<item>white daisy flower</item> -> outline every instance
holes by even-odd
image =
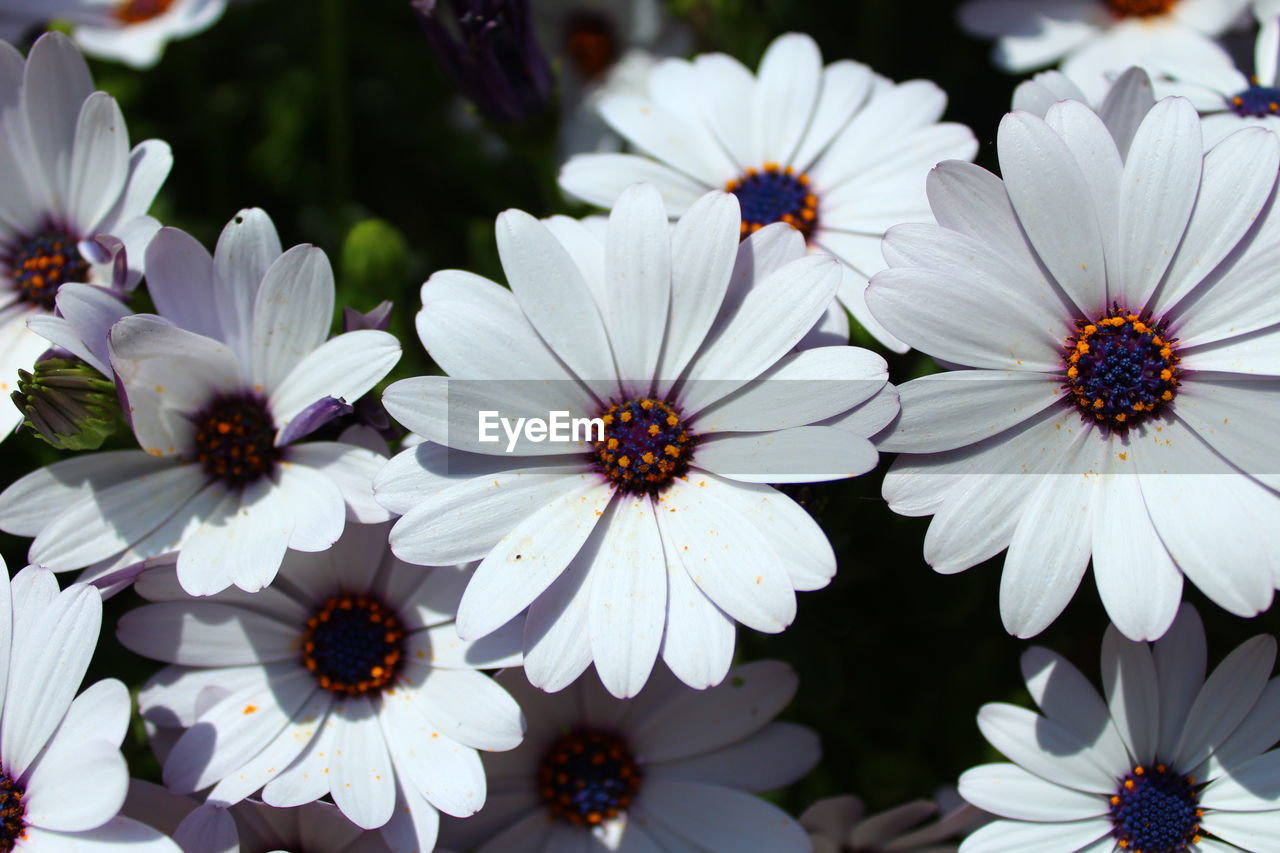
[[[765,483],[813,482],[855,476],[875,467],[877,455],[867,438],[893,418],[896,402],[882,357],[847,345],[792,351],[826,312],[842,274],[834,258],[807,254],[799,233],[784,224],[763,229],[739,246],[738,204],[730,194],[708,193],[671,229],[656,189],[640,184],[623,193],[601,237],[590,225],[559,216],[543,223],[517,210],[497,219],[498,247],[511,290],[463,271],[438,272],[424,286],[417,330],[432,359],[449,374],[397,381],[383,396],[389,413],[427,441],[396,456],[378,476],[374,492],[386,508],[405,515],[391,531],[391,548],[406,562],[435,566],[481,559],[459,608],[459,634],[469,639],[483,637],[528,608],[524,664],[533,683],[552,692],[568,685],[594,660],[607,687],[617,696],[633,696],[643,685],[659,653],[685,682],[701,688],[720,682],[732,658],[735,620],[763,632],[781,632],[796,616],[795,591],[822,588],[836,572],[835,556],[821,529],[797,504]],[[477,410],[498,410],[511,419],[560,411],[601,421],[594,442],[484,443],[477,434]]]
[[[532,9],[540,41],[559,62],[559,74],[562,157],[589,151],[619,151],[622,141],[601,119],[596,109],[605,98],[617,94],[648,96],[648,76],[660,58],[685,54],[692,45],[688,30],[670,19],[659,0],[540,0]]]
[[[0,303],[0,391],[6,398],[16,385],[18,369],[29,369],[49,344],[26,327],[50,318],[65,282],[89,283],[101,298],[115,301],[108,289],[120,293],[136,285],[142,276],[144,251],[160,224],[146,214],[173,162],[168,144],[148,139],[130,150],[126,125],[115,99],[94,89],[85,61],[65,35],[50,33],[37,40],[25,61],[10,45],[0,42],[0,98],[7,107],[0,114],[0,184],[0,285],[7,291]],[[0,407],[0,437],[7,436],[23,419],[17,408],[7,403]]]
[[[54,21],[66,22],[72,26],[72,36],[84,51],[94,57],[122,62],[136,68],[149,68],[157,63],[168,41],[187,37],[207,29],[221,17],[228,0],[0,0],[0,20],[10,32]]]
[[[901,452],[882,489],[895,512],[935,516],[924,543],[925,559],[940,573],[959,572],[1008,549],[999,594],[1005,628],[1023,638],[1041,632],[1067,606],[1092,558],[1095,581],[1110,618],[1127,637],[1153,640],[1164,632],[1176,613],[1185,577],[1233,614],[1252,615],[1268,607],[1280,576],[1280,485],[1270,440],[1280,416],[1280,367],[1274,358],[1280,303],[1270,297],[1274,251],[1280,243],[1280,211],[1270,204],[1280,153],[1275,135],[1253,127],[1233,135],[1205,155],[1198,116],[1186,99],[1169,98],[1108,128],[1097,115],[1075,100],[1055,104],[1044,119],[1019,111],[1004,117],[997,140],[1004,181],[968,163],[944,163],[930,177],[929,190],[940,225],[895,227],[886,237],[885,252],[892,266],[873,281],[867,300],[881,322],[909,343],[957,369],[904,384],[901,417],[879,446]]]
[[[957,853],[959,837],[989,819],[988,815],[962,800],[954,789],[943,789],[936,800],[916,800],[870,816],[860,798],[849,795],[820,800],[808,808],[799,818],[800,825],[809,833],[814,853]],[[938,820],[921,827],[920,825],[936,816]]]
[[[902,353],[907,347],[878,324],[864,306],[865,280],[884,267],[879,245],[885,229],[900,222],[931,221],[923,183],[929,168],[942,159],[972,159],[978,143],[966,126],[938,122],[946,105],[946,94],[930,81],[916,80],[896,85],[861,64],[845,60],[824,67],[818,45],[807,35],[789,34],[776,39],[763,56],[758,76],[726,54],[704,54],[691,61],[670,59],[659,63],[649,76],[649,97],[615,96],[600,103],[601,117],[642,154],[586,154],[570,159],[559,174],[562,189],[591,203],[612,208],[624,188],[636,181],[651,181],[661,190],[669,215],[680,216],[709,189],[725,189],[738,197],[742,211],[742,236],[778,221],[793,225],[811,248],[837,256],[851,269],[841,282],[829,325],[847,330],[846,309],[885,346]]]
[[[1205,634],[1194,608],[1184,604],[1168,634],[1153,646],[1124,639],[1114,627],[1109,628],[1102,643],[1101,664],[1104,691],[1101,697],[1080,671],[1054,652],[1035,646],[1022,656],[1022,673],[1041,713],[1001,702],[982,707],[977,722],[987,741],[1012,762],[978,766],[961,775],[959,790],[972,804],[1001,817],[964,839],[961,853],[1003,853],[1010,850],[1068,850],[1095,853],[1223,853],[1280,849],[1280,749],[1271,749],[1280,739],[1280,677],[1270,678],[1276,655],[1276,639],[1260,634],[1233,651],[1206,679]]]
[[[772,720],[792,700],[799,681],[784,662],[761,661],[735,667],[721,685],[705,691],[693,691],[664,673],[657,673],[643,691],[632,700],[619,700],[607,694],[597,679],[585,676],[561,694],[549,695],[532,688],[516,670],[497,676],[526,709],[530,726],[524,743],[515,751],[484,756],[492,793],[486,808],[469,821],[444,821],[441,840],[457,849],[475,849],[476,853],[558,853],[605,849],[623,853],[696,850],[711,853],[811,853],[810,839],[794,819],[754,794],[784,787],[805,775],[820,759],[818,735],[803,726]]]
[[[206,595],[234,584],[251,592],[271,582],[286,550],[324,551],[340,536],[347,521],[378,522],[391,518],[372,498],[371,478],[385,460],[373,450],[344,443],[298,441],[385,376],[401,355],[397,340],[385,332],[359,329],[327,340],[334,308],[334,275],[322,250],[303,244],[283,253],[271,220],[260,210],[244,210],[225,228],[213,257],[191,237],[175,229],[163,229],[148,247],[148,291],[162,316],[131,315],[110,326],[109,355],[140,450],[88,454],[67,459],[27,475],[0,494],[0,529],[34,538],[30,560],[58,571],[96,565],[92,577],[178,549],[178,576],[189,594]]]
[[[172,664],[154,677],[138,696],[143,717],[159,727],[186,729],[164,758],[164,782],[175,794],[210,790],[208,803],[232,805],[259,791],[267,805],[297,807],[329,794],[346,818],[365,830],[381,827],[386,844],[399,853],[434,849],[439,810],[463,818],[480,809],[485,800],[485,777],[478,750],[510,750],[520,742],[524,721],[514,699],[479,670],[519,664],[520,622],[476,644],[459,641],[451,621],[470,571],[454,567],[425,570],[400,564],[386,550],[387,525],[351,525],[334,548],[319,554],[289,553],[273,586],[251,595],[232,589],[200,601],[186,596],[172,571],[161,567],[141,574],[134,588],[151,603],[124,615],[117,628],[118,639],[131,651]]]
[[[1179,55],[1184,68],[1219,65],[1227,55],[1213,40],[1244,19],[1250,0],[968,0],[958,12],[961,26],[973,35],[998,39],[992,60],[1005,71],[1019,73],[1058,63],[1060,68],[1091,100],[1100,101],[1106,90],[1109,78],[1136,64],[1140,66],[1153,54]]]
[[[128,769],[120,748],[129,724],[131,701],[126,686],[115,679],[100,680],[76,696],[98,641],[102,612],[101,594],[94,588],[80,583],[60,592],[52,572],[32,566],[19,571],[10,582],[8,571],[0,563],[0,702],[4,710],[0,731],[0,849],[22,853],[54,853],[126,849],[143,853],[179,853],[179,847],[158,831],[119,814],[129,785]]]
[[[1162,92],[1187,96],[1201,113],[1206,146],[1210,147],[1240,128],[1257,125],[1280,132],[1280,19],[1269,18],[1261,22],[1256,41],[1252,77],[1239,71],[1229,56],[1225,55],[1220,63],[1185,64],[1178,55],[1171,53],[1152,57],[1149,63],[1151,68],[1168,76],[1174,83],[1162,87]]]
[[[274,851],[281,853],[387,853],[390,842],[377,830],[364,830],[352,823],[331,803],[319,801],[292,808],[276,808],[254,800],[245,800],[229,807],[211,804],[201,804],[194,798],[175,795],[161,786],[133,779],[122,812],[173,837],[185,853],[212,853]],[[436,848],[436,853],[447,853],[442,849]]]

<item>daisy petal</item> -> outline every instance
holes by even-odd
[[[331,784],[331,792],[335,803],[348,819],[365,829],[373,829],[382,826],[391,818],[395,805],[396,777],[380,722],[381,716],[368,698],[359,697],[345,703],[337,729],[332,767],[334,778]]]
[[[654,820],[711,853],[807,853],[813,847],[807,835],[792,818],[770,803],[737,790],[708,784],[664,780],[647,786],[643,795],[644,809]]]
[[[978,766],[964,772],[959,781],[960,794],[969,802],[990,813],[1017,820],[1056,822],[1079,820],[1108,814],[1108,804],[1105,797],[1069,789],[1041,778],[1013,764],[998,763]]]
[[[67,213],[73,225],[87,234],[99,223],[115,203],[125,185],[128,174],[130,155],[128,133],[122,113],[114,98],[102,92],[95,92],[86,99],[80,109],[72,155]]]
[[[401,346],[395,336],[376,330],[358,330],[339,335],[319,345],[295,363],[271,394],[270,407],[278,427],[283,427],[306,408],[324,397],[331,397],[353,404],[373,388],[400,361]]]
[[[281,244],[273,223],[264,211],[255,208],[241,210],[222,231],[214,253],[214,281],[217,288],[215,298],[218,309],[218,325],[223,334],[222,340],[234,351],[242,364],[251,364],[250,347],[253,314],[258,291],[264,277],[274,261],[282,254]]]
[[[334,282],[332,269],[324,252],[312,246],[300,245],[292,248],[274,260],[266,272],[255,298],[250,339],[252,374],[255,385],[262,387],[267,395],[273,395],[291,369],[325,341],[332,321],[334,297]]]

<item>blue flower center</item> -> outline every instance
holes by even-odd
[[[378,601],[365,596],[333,596],[307,621],[303,644],[303,662],[323,689],[354,696],[382,690],[393,683],[403,656],[405,634],[394,614]]]
[[[53,311],[58,290],[66,282],[88,282],[90,267],[80,254],[75,237],[65,230],[54,226],[50,226],[31,236],[16,238],[3,258],[13,288],[23,302],[47,311]]]
[[[1093,322],[1078,321],[1076,333],[1067,340],[1064,355],[1067,368],[1065,385],[1086,417],[1120,428],[1131,427],[1157,411],[1175,398],[1179,371],[1174,341],[1162,334],[1161,325],[1146,317],[1116,309],[1112,314]]]
[[[786,222],[798,230],[808,239],[816,227],[818,199],[811,189],[809,177],[790,166],[783,168],[773,163],[766,163],[762,169],[748,169],[742,176],[727,183],[726,190],[737,196],[741,210],[741,236],[745,237],[767,225],[777,222]]]
[[[25,790],[21,784],[10,776],[4,768],[0,765],[0,853],[9,853],[14,850],[18,841],[24,837],[26,826],[25,817],[26,807],[24,802]]]
[[[274,444],[276,431],[274,421],[264,400],[255,393],[240,393],[217,397],[193,418],[196,429],[194,455],[207,474],[234,488],[242,488],[273,472],[279,453]]]
[[[599,415],[605,424],[603,440],[595,443],[591,459],[596,468],[607,477],[623,492],[635,494],[657,494],[664,490],[673,479],[686,474],[695,439],[686,428],[677,409],[666,401],[644,398],[636,398],[611,405]]]
[[[626,742],[617,736],[590,730],[577,730],[556,741],[545,755],[539,769],[538,781],[541,797],[554,817],[574,825],[593,826],[617,817],[630,806],[639,788],[641,779],[639,770]]]
[[[1202,816],[1193,779],[1171,772],[1165,765],[1157,764],[1152,767],[1139,766],[1121,779],[1116,793],[1109,798],[1109,814],[1113,827],[1112,834],[1120,848],[1133,853],[1184,853],[1201,838],[1199,822]]]
[[[1241,117],[1263,117],[1280,113],[1280,89],[1254,84],[1230,99],[1230,109]]]

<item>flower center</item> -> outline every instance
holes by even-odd
[[[539,771],[538,780],[541,797],[554,817],[575,825],[595,825],[617,817],[630,806],[640,786],[641,778],[637,764],[624,739],[593,730],[578,730],[566,735],[552,745],[543,758]]]
[[[0,853],[9,853],[14,850],[17,842],[25,836],[25,789],[0,766]]]
[[[612,24],[606,16],[586,11],[579,11],[570,16],[566,26],[565,52],[583,80],[591,81],[602,77],[617,60],[618,45]]]
[[[75,236],[60,228],[50,226],[32,236],[17,238],[4,259],[14,289],[23,302],[51,312],[55,306],[55,298],[61,285],[68,282],[88,282],[90,267],[80,254]]]
[[[355,696],[383,690],[393,682],[403,655],[404,633],[394,615],[379,602],[367,597],[342,596],[332,598],[307,621],[303,642],[303,663],[322,687],[333,692]]]
[[[146,21],[159,16],[167,11],[175,0],[122,0],[114,9],[112,13],[116,20],[124,24],[134,24]]]
[[[1280,113],[1280,89],[1271,87],[1260,86],[1255,84],[1244,90],[1230,99],[1230,106],[1233,112],[1242,117],[1264,117]]]
[[[1151,17],[1167,14],[1178,0],[1105,0],[1108,9],[1117,17]]]
[[[1182,853],[1201,840],[1199,822],[1203,813],[1199,806],[1194,780],[1172,772],[1164,765],[1158,764],[1151,768],[1139,766],[1121,779],[1117,792],[1109,798],[1109,814],[1113,828],[1112,833],[1119,848],[1136,853]]]
[[[792,166],[782,168],[774,163],[766,163],[762,169],[748,169],[742,176],[727,183],[726,190],[738,196],[741,212],[741,235],[744,237],[774,222],[786,222],[798,230],[808,239],[816,226],[818,200],[812,191],[808,174],[797,174]]]
[[[208,474],[234,487],[246,486],[271,473],[277,461],[277,450],[274,445],[275,431],[274,421],[264,400],[253,393],[219,396],[194,418],[196,428],[194,456]]]
[[[664,490],[673,479],[686,473],[695,439],[682,422],[678,411],[668,402],[646,398],[636,398],[611,405],[599,415],[605,424],[603,441],[597,441],[591,458],[598,469],[622,491],[634,494],[657,494]]]
[[[1117,307],[1113,314],[1092,322],[1078,321],[1076,333],[1067,340],[1064,354],[1067,365],[1066,385],[1085,414],[1113,426],[1128,427],[1138,423],[1175,398],[1179,372],[1175,341],[1161,334],[1161,324],[1136,314],[1126,313]]]

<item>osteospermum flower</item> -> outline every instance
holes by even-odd
[[[98,640],[102,610],[100,592],[80,583],[60,592],[52,573],[34,566],[23,569],[10,581],[7,569],[0,562],[0,656],[6,676],[0,693],[3,715],[0,743],[0,849],[17,853],[66,853],[70,850],[127,850],[145,853],[179,853],[179,847],[156,830],[119,814],[129,785],[128,768],[119,747],[128,729],[131,701],[126,686],[115,679],[100,680],[76,696]]]
[[[441,840],[457,849],[473,849],[478,853],[533,853],[607,849],[627,853],[661,850],[697,850],[712,853],[808,853],[812,849],[805,831],[789,816],[754,794],[780,788],[800,778],[819,761],[819,741],[811,729],[772,720],[789,703],[798,686],[794,672],[782,662],[759,661],[734,668],[722,685],[699,693],[659,673],[634,700],[618,700],[608,695],[595,678],[585,677],[559,695],[547,695],[531,687],[517,670],[498,676],[526,710],[530,726],[524,744],[511,752],[484,756],[491,787],[490,803],[471,820],[444,822]]]
[[[152,603],[125,614],[118,626],[119,641],[136,653],[173,664],[156,675],[139,695],[142,716],[158,727],[186,729],[164,758],[164,783],[177,794],[209,790],[207,802],[230,806],[257,792],[271,806],[292,808],[330,795],[343,814],[360,828],[381,830],[386,844],[399,853],[433,850],[440,811],[465,818],[485,803],[485,776],[477,750],[508,750],[520,743],[524,720],[509,694],[478,670],[519,664],[520,623],[478,644],[459,641],[451,621],[469,572],[456,566],[425,571],[399,563],[388,554],[384,525],[352,525],[333,549],[319,554],[289,553],[281,570],[279,583],[250,597],[233,589],[201,601],[189,598],[169,568],[152,569],[139,578],[134,588]]]
[[[1221,62],[1186,64],[1173,52],[1151,57],[1147,62],[1153,69],[1167,75],[1174,82],[1166,88],[1191,100],[1201,113],[1206,146],[1210,147],[1240,128],[1256,125],[1275,131],[1280,130],[1280,19],[1269,17],[1262,21],[1256,40],[1252,76],[1237,69],[1230,56],[1224,55]]]
[[[1091,559],[1103,603],[1116,626],[1131,639],[1159,638],[1175,615],[1185,577],[1233,614],[1252,615],[1268,606],[1280,575],[1280,507],[1273,450],[1266,442],[1280,416],[1280,371],[1273,354],[1280,316],[1271,294],[1272,254],[1280,241],[1280,217],[1270,203],[1280,158],[1275,135],[1256,128],[1240,131],[1204,155],[1198,116],[1186,100],[1169,97],[1145,113],[1131,139],[1113,138],[1101,119],[1078,101],[1056,103],[1043,119],[1019,111],[1004,117],[997,142],[1004,181],[968,163],[943,163],[929,179],[938,226],[906,226],[889,231],[884,249],[893,267],[874,279],[867,300],[879,319],[909,343],[958,369],[904,384],[901,417],[879,446],[901,452],[882,489],[895,512],[935,516],[924,543],[925,558],[939,573],[959,572],[1007,549],[999,597],[1006,629],[1022,638],[1036,634],[1056,618],[1073,595]]]
[[[938,800],[916,800],[873,815],[867,815],[865,806],[857,796],[840,796],[817,801],[800,816],[799,821],[809,834],[813,845],[813,853],[957,853],[958,838],[990,818],[985,813],[961,800],[953,788],[940,791]],[[921,826],[935,816],[938,820]]]
[[[397,362],[401,350],[393,335],[363,329],[328,338],[334,303],[334,281],[326,256],[316,247],[296,246],[283,254],[272,221],[261,210],[245,210],[226,227],[213,257],[191,237],[175,229],[163,229],[148,247],[148,290],[162,316],[132,315],[110,325],[109,355],[140,450],[97,453],[68,459],[29,474],[0,494],[0,529],[33,537],[31,560],[59,571],[95,566],[93,577],[178,549],[178,577],[192,595],[210,594],[233,584],[251,592],[271,582],[287,548],[315,552],[329,547],[342,533],[346,521],[377,522],[390,518],[372,499],[371,479],[384,460],[374,450],[345,443],[300,440],[373,387]]]
[[[148,68],[158,61],[167,42],[195,34],[208,28],[220,18],[228,0],[0,0],[0,26],[10,31],[54,21],[63,21],[72,25],[72,37],[89,55],[123,62],[137,68]]]
[[[672,20],[658,0],[539,0],[532,9],[539,39],[551,55],[560,59],[559,75],[561,120],[560,149],[563,156],[590,151],[617,151],[622,140],[605,125],[596,111],[602,100],[613,94],[647,95],[648,75],[661,57],[684,55],[691,42],[689,30]]]
[[[1242,19],[1250,0],[968,0],[959,11],[959,23],[973,35],[998,39],[992,60],[1007,72],[1019,73],[1059,63],[1062,71],[1092,100],[1100,101],[1106,90],[1109,78],[1134,65],[1142,66],[1151,55],[1178,55],[1183,69],[1220,65],[1227,54],[1213,41]]]
[[[787,222],[803,235],[809,248],[839,257],[849,268],[830,310],[829,329],[847,339],[846,309],[885,346],[900,352],[906,348],[866,311],[863,295],[867,279],[884,266],[879,243],[886,228],[904,221],[930,221],[923,183],[928,169],[942,159],[972,159],[978,144],[966,126],[938,122],[946,104],[946,94],[930,81],[917,80],[895,85],[858,62],[840,61],[824,67],[818,45],[808,36],[790,33],[775,40],[764,55],[757,75],[724,54],[704,54],[691,61],[671,59],[659,63],[649,76],[649,97],[619,96],[604,99],[600,106],[602,118],[641,154],[587,154],[572,158],[560,171],[561,188],[593,204],[612,208],[624,188],[636,181],[651,181],[661,192],[670,215],[680,216],[708,189],[723,189],[738,196],[743,236],[774,222]]]
[[[110,300],[107,288],[121,292],[136,285],[142,274],[145,248],[160,226],[146,213],[173,163],[169,145],[159,140],[146,140],[130,150],[126,125],[114,98],[96,91],[86,63],[66,36],[53,32],[38,39],[25,62],[11,46],[0,42],[0,54],[10,69],[0,86],[0,101],[8,105],[0,119],[5,142],[0,151],[0,287],[6,292],[0,305],[0,389],[6,398],[16,385],[18,369],[29,369],[49,344],[26,325],[52,314],[61,288],[67,282],[89,283]],[[20,412],[6,401],[0,408],[0,437],[6,436],[23,420]]]
[[[1203,629],[1194,608],[1184,604],[1168,634],[1152,646],[1126,640],[1111,626],[1102,644],[1102,697],[1079,670],[1052,651],[1035,646],[1022,656],[1023,677],[1042,713],[1003,703],[987,704],[979,713],[978,724],[988,742],[1012,761],[975,767],[961,776],[959,790],[971,803],[1001,817],[966,838],[961,853],[1002,853],[1009,850],[1143,851],[1147,853],[1218,853],[1275,850],[1280,819],[1280,749],[1271,749],[1280,738],[1280,677],[1269,679],[1276,656],[1276,639],[1262,634],[1239,646],[1205,680],[1206,650]]]
[[[246,800],[231,806],[201,804],[194,798],[175,795],[158,785],[134,779],[124,806],[124,813],[173,837],[185,853],[226,853],[227,849],[255,853],[268,851],[316,853],[384,853],[403,850],[429,853],[431,848],[420,848],[415,838],[398,847],[378,830],[364,830],[352,823],[331,803],[319,801],[292,808],[276,808],[254,800]],[[446,853],[438,848],[435,853]]]
[[[737,200],[716,192],[697,202],[672,231],[656,190],[639,184],[619,199],[602,240],[589,226],[561,217],[543,223],[517,210],[499,216],[496,239],[511,291],[463,271],[438,272],[425,285],[417,329],[432,359],[450,374],[397,381],[383,395],[388,412],[428,442],[402,452],[378,475],[377,500],[404,516],[391,531],[391,548],[405,561],[429,566],[481,560],[458,609],[458,633],[469,639],[485,636],[528,608],[524,664],[532,682],[553,692],[566,686],[594,660],[608,689],[621,697],[638,693],[659,654],[685,682],[702,688],[721,681],[733,655],[735,620],[761,631],[780,632],[795,618],[795,591],[824,587],[835,572],[835,557],[821,529],[801,507],[765,483],[810,482],[854,476],[875,467],[876,454],[866,437],[892,418],[896,404],[882,357],[847,345],[792,351],[826,311],[840,279],[841,267],[832,257],[807,255],[798,233],[784,224],[761,230],[739,246]],[[476,431],[478,412],[491,409],[510,419],[560,412],[601,421],[591,441],[484,443]]]

